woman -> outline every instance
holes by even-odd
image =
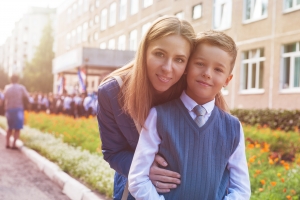
[[[180,20],[174,16],[167,16],[156,19],[152,25],[144,36],[141,41],[134,60],[127,65],[115,71],[107,77],[98,89],[98,105],[99,107],[97,116],[102,144],[102,151],[105,159],[116,172],[114,180],[114,199],[121,199],[127,180],[129,170],[137,143],[139,136],[136,126],[143,125],[151,107],[171,100],[179,97],[185,86],[185,81],[183,75],[190,55],[193,50],[195,34],[192,26],[186,20]],[[159,168],[158,165],[163,166],[168,165],[163,158],[157,155],[155,161],[150,170],[150,179],[155,185],[158,192],[168,192],[178,184],[180,183],[180,174]],[[120,77],[123,83],[121,87],[117,80],[113,77]],[[134,199],[130,194],[127,199]]]

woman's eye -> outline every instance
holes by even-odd
[[[163,53],[159,52],[156,52],[155,55],[159,57],[163,57],[164,56]]]

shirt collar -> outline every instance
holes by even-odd
[[[180,97],[181,100],[186,108],[191,112],[196,105],[198,105],[194,100],[187,95],[185,91],[183,91]],[[206,109],[207,113],[207,114],[211,113],[214,108],[215,104],[215,99],[213,99],[213,100],[203,105],[202,106]]]

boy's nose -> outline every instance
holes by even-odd
[[[209,68],[206,68],[203,73],[202,76],[205,78],[209,78],[210,80],[211,76],[211,73]]]

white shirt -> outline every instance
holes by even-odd
[[[71,97],[67,96],[66,96],[63,101],[63,105],[64,109],[69,110],[67,109],[71,109],[71,105],[72,101],[73,101]]]
[[[158,152],[158,148],[161,140],[158,134],[156,125],[157,117],[157,112],[155,108],[152,108],[145,122],[144,127],[141,132],[130,169],[128,178],[129,184],[129,192],[138,200],[164,200],[163,196],[158,194],[154,186],[149,178],[149,172],[155,156]],[[244,132],[240,124],[240,141],[236,149],[229,159],[227,168],[230,172],[230,180],[228,188],[229,194],[223,199],[228,200],[249,200],[251,195],[249,175],[245,152]],[[180,98],[183,103],[188,110],[191,117],[195,120],[196,115],[192,110],[198,104],[193,100],[184,92],[183,92]],[[204,117],[205,122],[208,120],[215,105],[215,100],[214,100],[203,105],[207,112]],[[185,174],[181,174],[181,176],[185,176]]]

